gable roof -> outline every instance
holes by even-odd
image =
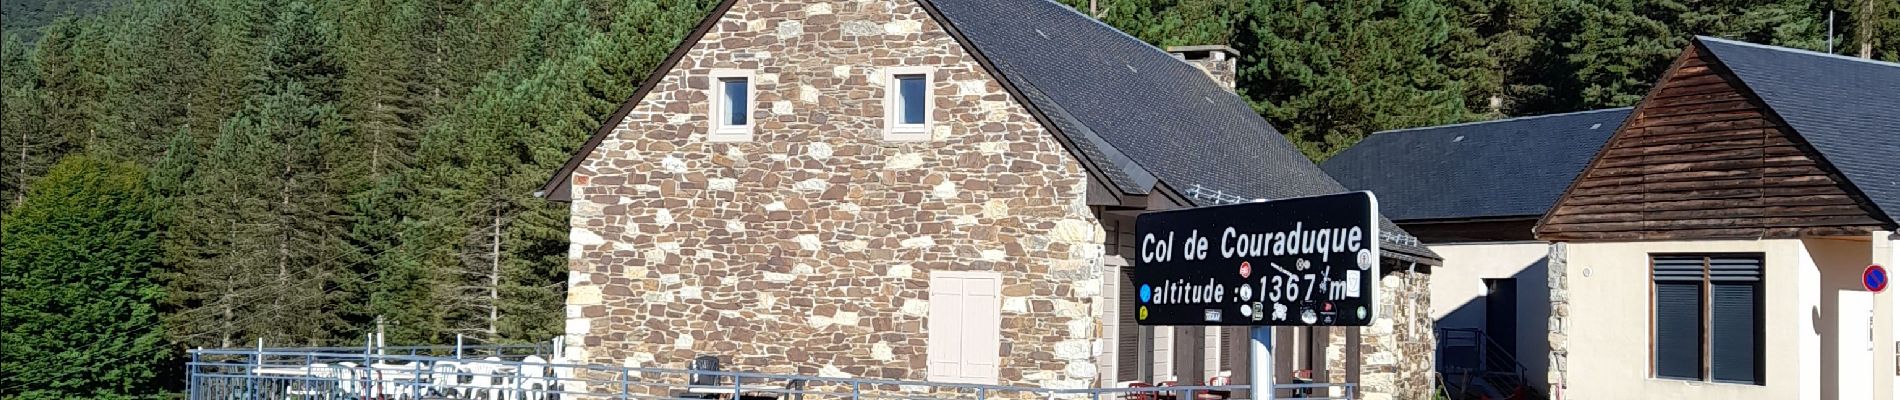
[[[1380,197],[1383,215],[1398,221],[1516,218],[1535,218],[1545,214],[1629,114],[1631,108],[1619,108],[1377,132],[1321,164],[1323,169],[1351,189],[1372,191]]]
[[[1849,184],[1873,203],[1890,223],[1900,218],[1900,164],[1894,156],[1900,153],[1900,64],[1708,37],[1697,37],[1698,41],[1762,101],[1846,179]]]
[[[1120,151],[1174,189],[1185,190],[1196,184],[1249,198],[1281,198],[1336,193],[1346,190],[1312,164],[1246,102],[1190,64],[1066,6],[1051,1],[927,0],[1011,83],[1026,92],[1029,104],[1056,119],[1078,121],[1084,134]]]
[[[1196,186],[1247,199],[1274,199],[1340,193],[1348,190],[1319,169],[1252,109],[1251,105],[1192,65],[1064,5],[1047,0],[916,0],[992,75],[1098,178],[1121,195],[1145,195],[1155,192],[1190,206],[1214,204],[1183,195]],[[654,73],[537,192],[558,201],[568,196],[569,176],[665,74]],[[670,71],[693,45],[728,11],[735,0],[724,0],[656,69]],[[1414,256],[1407,259],[1436,264],[1436,254],[1411,240],[1387,243],[1388,249]],[[1381,218],[1382,231],[1409,238],[1396,224]]]
[[[1891,109],[1894,99],[1824,81],[1841,78],[1876,90],[1896,78],[1892,64],[1849,59],[1836,56],[1698,37],[1678,55],[1627,119],[1534,229],[1537,238],[1545,240],[1680,240],[1857,236],[1894,227],[1892,219],[1862,187],[1868,179],[1849,180],[1845,170],[1858,169],[1854,175],[1879,177],[1890,174],[1839,146],[1826,150],[1818,142],[1859,140],[1877,154],[1893,152],[1891,118],[1868,114],[1867,109]],[[1790,124],[1800,118],[1841,119],[1822,123]],[[1843,110],[1817,110],[1824,107],[1838,107]],[[1807,114],[1789,119],[1783,114]]]

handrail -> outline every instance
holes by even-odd
[[[1510,382],[1524,389],[1535,391],[1529,383],[1529,369],[1514,357],[1500,344],[1493,340],[1480,329],[1472,328],[1437,328],[1441,347],[1452,346],[1446,343],[1456,340],[1468,340],[1478,350],[1477,367],[1478,379],[1489,384],[1495,377],[1494,372],[1500,372],[1493,367],[1508,368],[1507,372],[1517,375],[1516,382]],[[1444,363],[1447,357],[1440,357],[1440,363]],[[1446,366],[1440,364],[1440,370]],[[1497,388],[1501,390],[1509,388]]]
[[[413,398],[442,391],[501,391],[526,394],[555,394],[620,395],[614,398],[652,398],[635,394],[697,388],[714,391],[730,389],[731,393],[793,393],[826,396],[825,387],[834,390],[851,389],[849,393],[829,393],[848,398],[891,398],[893,394],[918,392],[937,393],[974,393],[977,398],[1021,396],[1044,398],[1081,396],[1096,399],[1134,393],[1181,393],[1250,390],[1250,385],[1211,385],[1120,388],[1053,388],[851,377],[826,377],[740,371],[717,371],[572,363],[558,359],[468,359],[424,355],[380,354],[354,349],[348,353],[329,349],[254,348],[250,349],[200,349],[189,351],[187,394],[192,399],[212,398],[211,393],[238,394],[242,398],[271,398],[266,393],[325,391],[356,393],[397,393]],[[1336,383],[1274,384],[1275,390],[1339,389],[1350,399],[1357,385]],[[726,383],[712,388],[691,385],[688,376],[713,376]],[[796,390],[792,382],[802,382]]]

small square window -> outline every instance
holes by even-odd
[[[931,122],[931,72],[928,68],[905,67],[887,69],[885,132],[885,140],[928,140]]]
[[[756,108],[755,96],[751,71],[741,70],[715,70],[711,75],[712,86],[708,92],[711,103],[708,111],[711,131],[709,137],[713,141],[747,141],[751,140],[753,112]]]

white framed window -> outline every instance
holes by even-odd
[[[928,67],[887,67],[884,76],[886,80],[884,139],[896,141],[914,141],[929,140],[933,110],[932,97],[933,70]]]
[[[710,124],[709,140],[717,142],[746,141],[751,140],[756,114],[756,91],[753,84],[753,72],[749,70],[721,70],[713,70],[709,77],[709,98],[712,104],[708,108]]]
[[[927,336],[927,375],[929,381],[984,384],[997,384],[1000,361],[1000,297],[1001,275],[995,272],[981,271],[937,271],[930,274],[928,291],[929,311],[926,322]]]

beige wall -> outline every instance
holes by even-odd
[[[1547,257],[1550,245],[1544,242],[1510,242],[1502,243],[1442,244],[1428,246],[1445,259],[1445,265],[1434,269],[1431,284],[1432,317],[1440,328],[1485,328],[1485,279],[1517,278],[1517,359],[1528,370],[1526,377],[1535,385],[1543,387],[1549,348],[1548,343],[1549,290],[1547,283]]]
[[[1565,277],[1568,281],[1568,399],[1668,398],[1673,399],[1870,399],[1873,379],[1858,375],[1873,368],[1868,363],[1870,303],[1858,300],[1867,293],[1858,288],[1859,273],[1870,259],[1869,241],[1846,239],[1766,240],[1570,243]],[[1667,252],[1761,252],[1765,262],[1765,385],[1690,382],[1650,377],[1650,299],[1649,254]]]
[[[1806,239],[1802,241],[1821,273],[1819,314],[1823,328],[1833,327],[1832,331],[1823,330],[1820,339],[1820,399],[1872,399],[1874,345],[1870,323],[1873,316],[1873,293],[1864,290],[1860,274],[1872,259],[1868,241]]]
[[[1900,393],[1900,379],[1896,379],[1895,351],[1900,349],[1900,341],[1896,341],[1894,325],[1895,321],[1900,319],[1900,307],[1893,306],[1894,288],[1891,287],[1876,296],[1875,307],[1875,330],[1874,375],[1875,399],[1890,400]],[[1895,237],[1896,233],[1888,231],[1878,231],[1871,234],[1873,263],[1882,265],[1888,269],[1890,275],[1900,260],[1900,238]]]

